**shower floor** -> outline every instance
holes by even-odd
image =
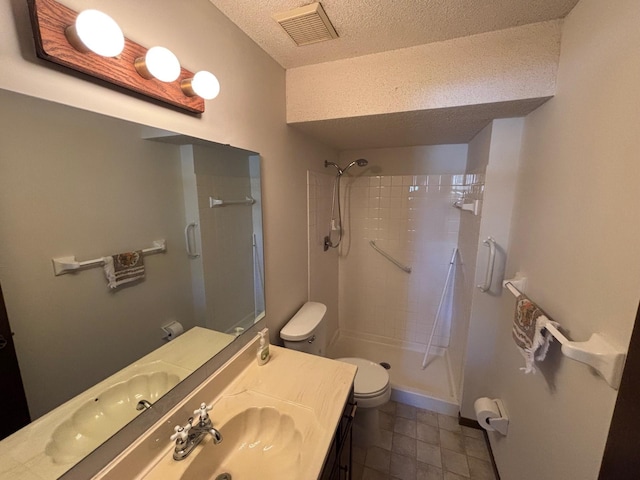
[[[456,416],[459,411],[459,404],[454,388],[446,349],[436,347],[432,348],[426,370],[421,368],[424,352],[407,349],[399,346],[360,338],[341,332],[328,347],[328,354],[329,358],[350,357],[358,357],[367,359],[377,363],[384,362],[391,364],[389,372],[392,389],[392,400],[444,414]]]

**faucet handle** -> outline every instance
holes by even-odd
[[[174,429],[175,432],[170,438],[171,441],[177,440],[181,442],[184,442],[188,437],[188,433],[192,426],[190,422],[184,426],[176,425]]]
[[[194,415],[200,415],[200,420],[202,421],[206,421],[208,417],[208,412],[212,410],[212,406],[207,406],[205,402],[201,403],[200,408],[194,411]]]

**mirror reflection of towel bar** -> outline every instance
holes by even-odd
[[[252,205],[256,203],[255,199],[247,195],[244,200],[225,200],[213,197],[209,197],[209,203],[211,208],[221,207],[231,205]]]
[[[55,275],[58,276],[70,272],[104,265],[103,257],[95,259],[78,262],[74,256],[69,256],[65,257],[61,257],[53,258],[52,261]],[[164,240],[158,240],[153,242],[153,247],[147,248],[142,250],[143,255],[147,255],[166,252],[166,241]]]

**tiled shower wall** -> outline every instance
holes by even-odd
[[[459,197],[464,187],[464,175],[405,175],[363,177],[346,180],[344,189],[345,199],[344,225],[347,236],[340,257],[340,326],[342,330],[378,337],[419,348],[427,343],[432,327],[453,251],[457,244],[460,214],[452,205]],[[434,345],[448,346],[450,326],[450,287],[434,337]],[[369,243],[373,239],[376,245],[403,264],[411,267],[411,274],[404,272],[373,249]]]
[[[453,251],[457,244],[461,212],[451,206],[477,180],[475,176],[455,175],[420,175],[410,176],[391,175],[383,176],[342,177],[344,239],[339,254],[339,307],[340,329],[360,336],[421,349],[428,341]],[[309,172],[309,222],[310,274],[321,268],[330,268],[331,261],[322,250],[322,239],[328,233],[333,176]],[[434,345],[449,346],[451,300],[453,281],[451,281],[434,339]],[[376,252],[368,243],[373,239],[378,246],[402,263],[411,267],[413,272],[407,274]],[[322,290],[311,278],[309,292]]]

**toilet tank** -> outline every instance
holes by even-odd
[[[299,310],[280,331],[280,337],[283,339],[285,347],[303,352],[321,356],[325,355],[326,329],[324,319],[327,309],[326,305],[316,302],[306,302]]]

